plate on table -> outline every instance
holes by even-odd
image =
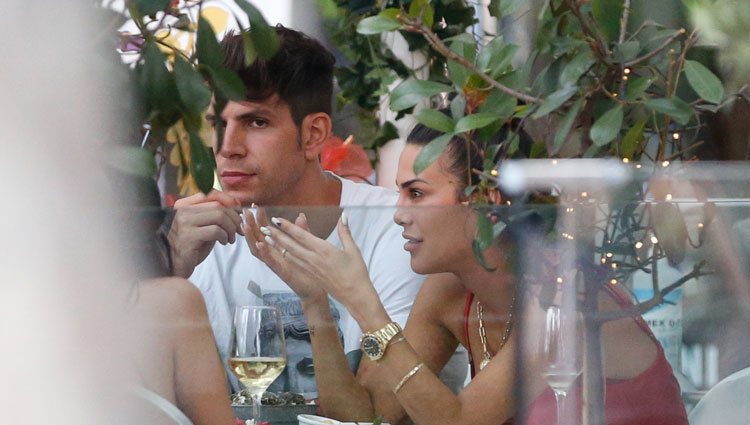
[[[311,414],[301,414],[297,417],[299,425],[372,425],[372,422],[343,422],[333,419],[315,415]],[[384,422],[380,425],[390,425]]]
[[[269,405],[261,405],[261,421],[266,421],[273,425],[298,425],[298,415],[305,414],[315,414],[317,407],[315,404],[299,404],[295,405],[283,405],[279,406]],[[235,417],[245,420],[253,418],[252,405],[241,405],[233,404],[232,409]]]

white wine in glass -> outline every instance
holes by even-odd
[[[570,313],[563,312],[558,306],[552,306],[547,310],[543,341],[543,345],[545,366],[542,375],[554,392],[557,406],[557,423],[561,425],[563,420],[564,404],[570,388],[582,371],[582,357],[579,351],[582,327],[580,314],[574,311]]]
[[[253,419],[257,425],[260,421],[260,412],[261,396],[271,384],[283,371],[287,362],[284,332],[280,313],[276,307],[256,306],[239,306],[235,309],[231,355],[229,362],[229,367],[241,383],[252,395],[253,407]]]

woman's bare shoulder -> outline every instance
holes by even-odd
[[[139,284],[139,302],[152,308],[156,307],[162,314],[174,317],[200,317],[207,316],[207,312],[204,299],[199,289],[189,281],[183,278],[175,277],[164,277],[144,281]]]
[[[420,314],[432,318],[439,318],[444,322],[456,315],[456,312],[461,310],[466,297],[466,289],[457,276],[451,273],[441,273],[428,276],[418,294],[414,304],[414,309],[417,309]]]

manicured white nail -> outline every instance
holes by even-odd
[[[256,247],[256,248],[261,249],[262,247],[262,242],[257,242],[255,243]]]
[[[273,224],[277,226],[281,226],[281,222],[277,217],[273,217],[271,220]]]
[[[275,241],[269,236],[265,236],[264,239],[266,242],[267,243],[272,246],[275,245]]]
[[[256,209],[257,207],[257,205],[255,203],[251,203],[251,207],[252,209]]]
[[[261,233],[262,233],[267,236],[271,236],[271,232],[269,228],[264,226],[263,225],[260,229]]]
[[[348,226],[348,219],[344,211],[342,211],[341,216],[341,221],[344,226]]]

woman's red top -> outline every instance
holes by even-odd
[[[662,348],[641,316],[634,319],[644,333],[654,340],[658,348],[656,359],[644,372],[630,379],[624,380],[606,379],[605,412],[607,425],[687,425],[688,421],[685,409],[680,397],[680,388],[667,361]],[[554,393],[551,388],[547,388],[542,394],[529,404],[523,413],[526,425],[544,425],[557,423],[556,403]],[[471,377],[476,376],[469,340],[468,326],[470,310],[474,294],[467,292],[464,317],[464,328],[471,369]],[[565,401],[571,403],[575,400],[578,418],[581,418],[582,405],[581,398],[576,396],[574,390]],[[625,296],[612,289],[610,293],[619,304],[625,306],[632,305]],[[512,425],[516,422],[512,417],[505,425]]]

